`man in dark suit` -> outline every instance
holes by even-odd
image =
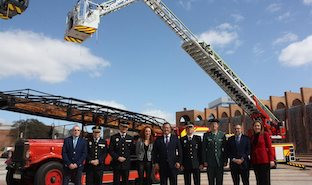
[[[155,170],[160,172],[160,184],[163,185],[167,185],[168,182],[167,181],[169,177],[170,185],[177,185],[177,176],[182,160],[182,150],[180,142],[177,136],[171,134],[171,125],[168,123],[164,123],[163,126],[163,136],[160,137],[155,141],[153,149],[153,161],[155,165]]]
[[[184,169],[184,179],[185,185],[191,185],[191,174],[193,174],[194,185],[200,185],[200,169],[202,169],[202,148],[201,137],[196,135],[193,135],[194,131],[194,124],[191,122],[187,122],[186,129],[187,135],[181,138],[182,152],[182,156],[183,158],[182,163],[182,167],[180,168]]]
[[[119,126],[119,133],[115,134],[116,135],[111,136],[110,140],[109,153],[110,154],[112,158],[111,165],[113,169],[113,184],[116,185],[122,184],[123,185],[127,185],[128,183],[129,174],[130,166],[130,155],[133,148],[134,151],[133,137],[127,134],[128,128],[129,123],[124,121],[120,121]],[[120,183],[120,177],[122,177],[122,181]]]
[[[250,142],[249,137],[246,136],[242,134],[242,132],[241,125],[235,125],[234,130],[235,128],[235,135],[229,138],[226,149],[227,156],[230,160],[230,165],[231,173],[234,184],[235,185],[239,185],[240,183],[240,177],[238,176],[241,176],[243,184],[244,185],[249,185],[249,164],[250,146]]]
[[[68,185],[69,183],[70,178],[74,184],[77,185],[81,185],[81,181],[83,166],[83,162],[86,158],[87,154],[87,147],[86,143],[84,139],[80,137],[80,127],[76,125],[72,129],[72,136],[68,137],[69,138],[64,139],[64,142],[62,150],[62,157],[64,165],[63,184],[64,185]]]
[[[225,151],[226,141],[225,134],[221,131],[219,131],[219,120],[215,119],[211,119],[210,121],[209,119],[210,124],[211,128],[210,126],[211,131],[207,133],[204,134],[203,139],[203,156],[204,166],[207,166],[207,173],[208,177],[209,185],[222,185],[223,183],[223,175],[224,167],[227,164]]]
[[[86,185],[102,185],[102,180],[103,172],[105,164],[105,159],[108,153],[108,148],[107,144],[105,140],[100,138],[101,134],[101,127],[99,126],[95,126],[92,128],[93,132],[93,137],[89,139],[88,140],[88,154],[86,160]]]

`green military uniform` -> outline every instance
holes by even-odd
[[[209,182],[209,185],[222,185],[223,183],[223,169],[225,161],[226,156],[225,155],[225,148],[226,140],[225,135],[223,132],[219,131],[217,133],[209,132],[210,133],[205,133],[203,137],[203,161],[207,163],[208,165],[207,170]]]

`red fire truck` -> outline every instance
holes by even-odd
[[[165,120],[160,118],[119,109],[81,100],[48,94],[28,89],[23,90],[0,92],[0,105],[1,109],[16,112],[69,121],[82,124],[83,130],[88,130],[87,128],[95,124],[96,119],[97,124],[106,128],[104,132],[105,137],[109,143],[110,134],[117,133],[118,123],[119,120],[127,120],[130,124],[129,132],[137,136],[137,132],[147,125],[150,125],[157,133],[161,133],[161,127]],[[21,138],[16,142],[13,154],[7,162],[7,185],[14,185],[18,184],[25,185],[30,184],[39,185],[62,185],[62,175],[63,167],[61,154],[63,143],[63,139],[27,139]],[[103,177],[103,183],[108,183],[112,182],[112,173],[109,164],[112,157],[108,156],[105,161],[107,169],[105,171]],[[132,157],[132,170],[130,171],[129,180],[134,181],[138,177],[135,164],[136,158],[134,154]],[[64,133],[56,132],[57,128],[54,128],[50,138],[56,138],[56,136],[64,135]],[[152,177],[155,182],[160,178],[155,173]],[[82,182],[85,183],[85,178],[83,175]],[[86,137],[88,132],[81,134]]]

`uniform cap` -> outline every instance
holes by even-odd
[[[101,127],[99,126],[96,126],[92,127],[93,132],[101,132]]]
[[[119,121],[119,125],[121,126],[128,127],[129,125],[130,124],[126,121]]]
[[[185,124],[186,127],[194,127],[194,123],[190,121],[187,121]]]

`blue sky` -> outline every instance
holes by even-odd
[[[66,26],[65,22],[67,13],[77,1],[71,0],[59,0],[49,1],[31,0],[28,8],[25,13],[10,20],[0,20],[0,65],[0,91],[29,88],[58,95],[99,102],[133,111],[145,113],[163,117],[172,122],[175,121],[175,112],[180,111],[184,108],[202,110],[207,107],[209,102],[226,94],[202,71],[181,47],[182,42],[143,2],[139,1],[119,11],[101,18],[101,22],[96,35],[81,45],[66,43],[63,39]],[[211,44],[214,48],[259,98],[266,99],[271,95],[282,96],[284,91],[299,91],[299,87],[312,87],[312,78],[311,74],[312,64],[312,0],[299,0],[295,1],[271,0],[163,0],[167,5],[198,38]],[[0,121],[8,123],[18,119],[39,118],[25,115],[0,111]]]

